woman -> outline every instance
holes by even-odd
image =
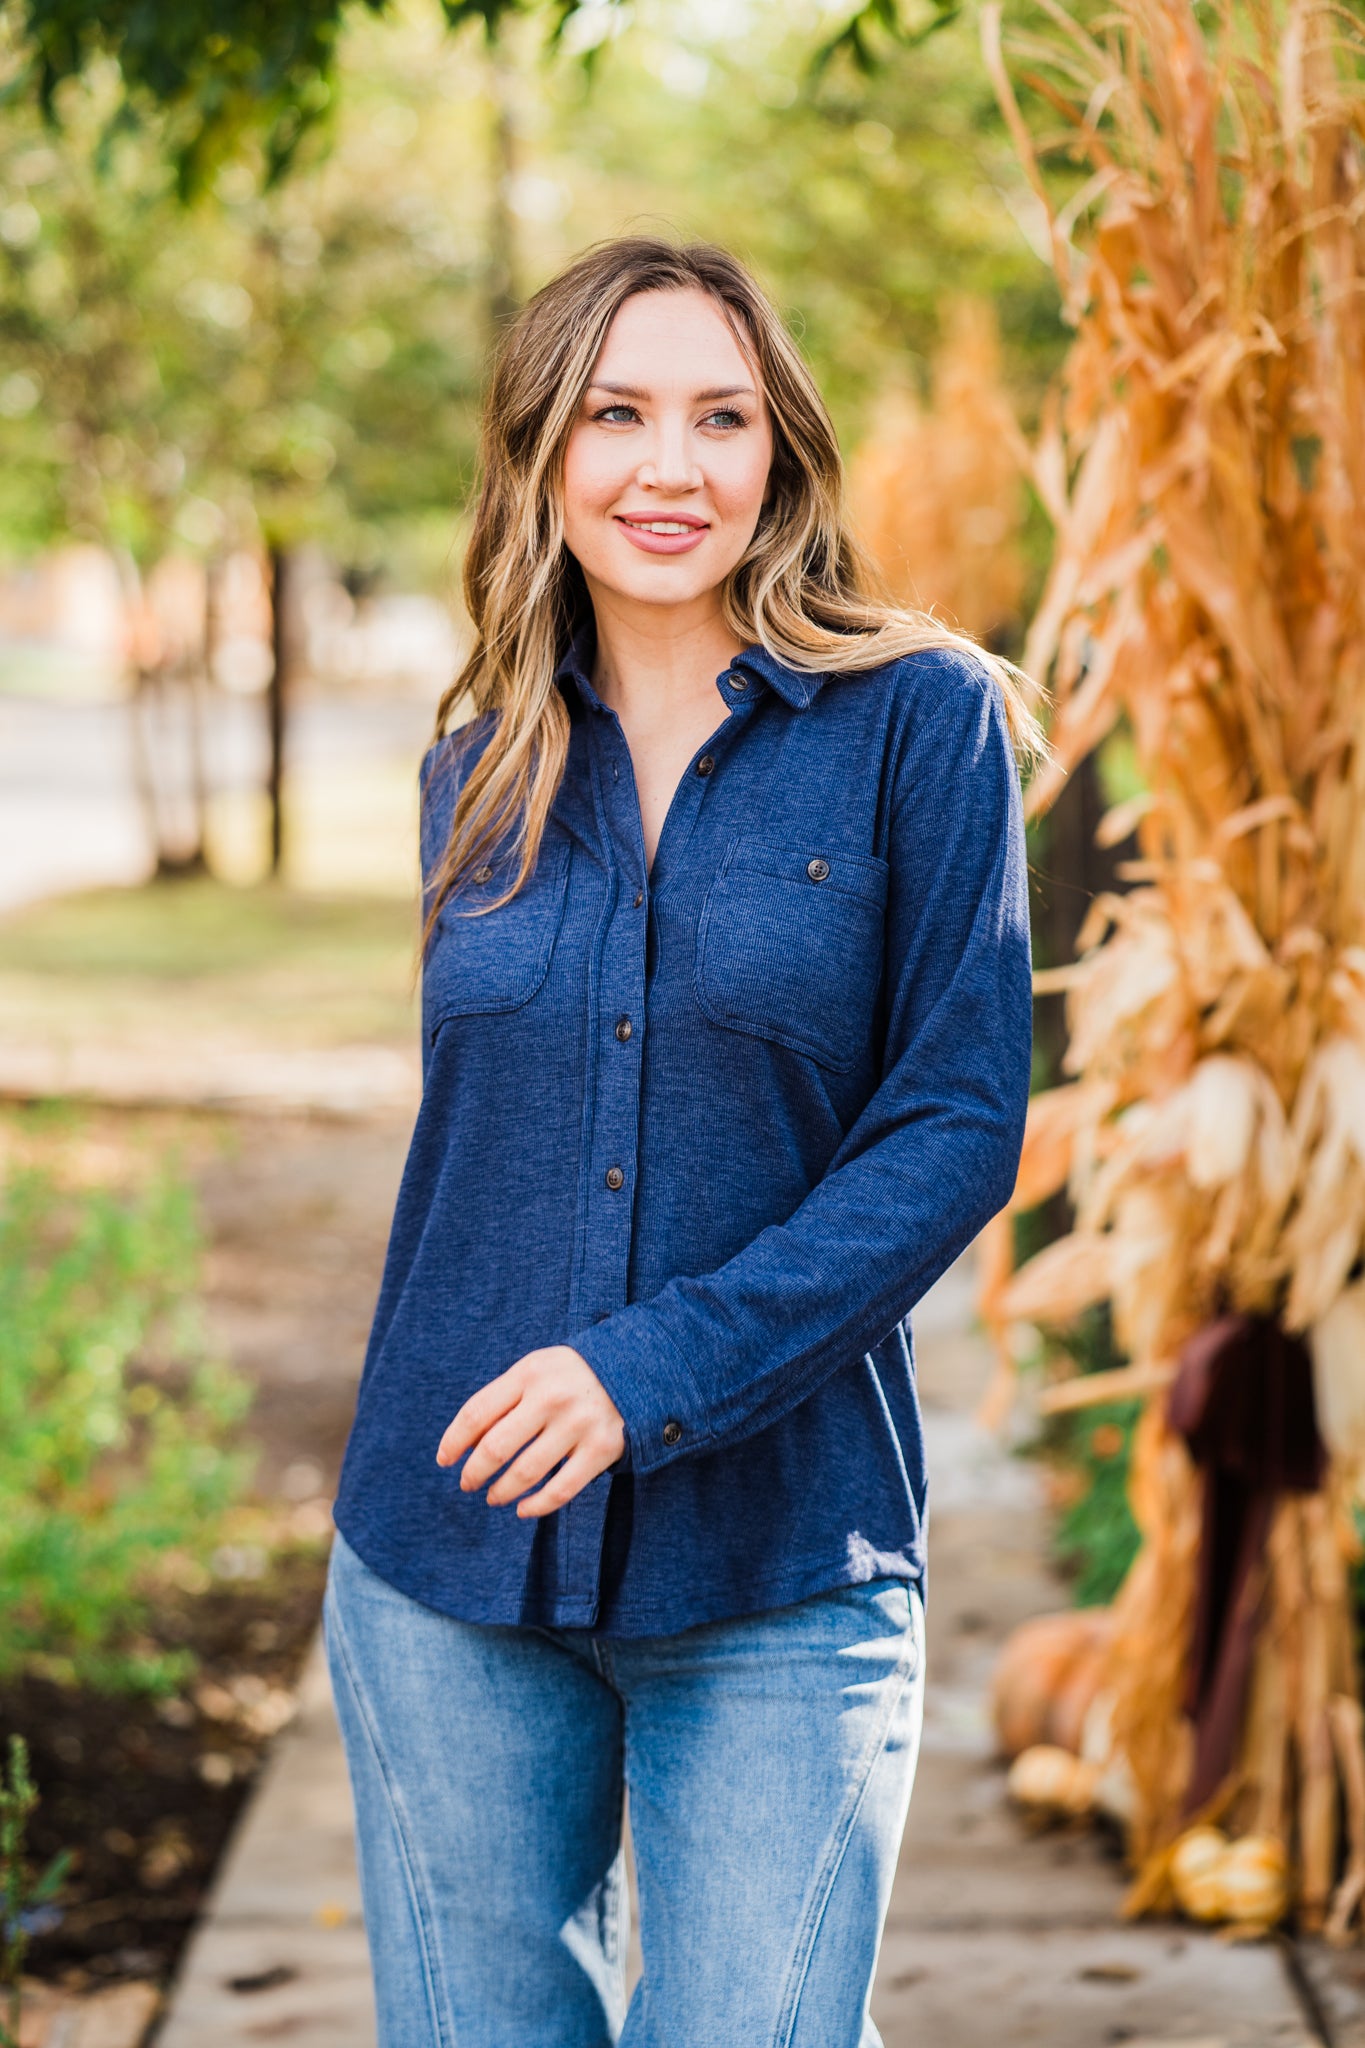
[[[1030,968],[1016,747],[1037,744],[1018,678],[930,620],[876,602],[841,517],[838,448],[808,371],[754,281],[724,252],[633,238],[592,250],[531,301],[501,346],[486,409],[481,492],[465,572],[476,647],[442,705],[423,775],[425,1081],[340,1488],[326,1609],[327,1643],[356,1799],[362,1885],[385,2048],[869,2048],[869,1990],[917,1753],[923,1669],[924,1477],[908,1310],[1010,1193],[1021,1138],[1030,1056]],[[624,2011],[622,1789],[629,1787],[644,1977]],[[445,736],[450,712],[467,699],[473,720]]]

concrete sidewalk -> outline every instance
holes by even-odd
[[[915,1319],[934,1488],[926,1732],[908,1834],[891,1906],[873,2010],[888,2048],[1157,2048],[1365,2048],[1365,1998],[1338,1962],[1272,1945],[1234,1946],[1177,1925],[1117,1925],[1123,1874],[1090,1833],[1030,1835],[1004,1804],[1002,1771],[993,1761],[984,1697],[997,1647],[1016,1620],[1065,1602],[1045,1563],[1045,1524],[1036,1474],[981,1432],[971,1418],[990,1371],[984,1345],[971,1331],[971,1274],[964,1261],[927,1297]],[[319,1647],[307,1668],[298,1718],[281,1736],[182,1970],[155,2048],[243,2048],[278,2040],[299,2048],[374,2048],[374,2020],[352,1850],[349,1792]]]

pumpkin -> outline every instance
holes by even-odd
[[[999,1750],[1009,1758],[1031,1747],[1043,1744],[1079,1753],[1084,1719],[1102,1683],[1104,1660],[1113,1630],[1108,1609],[1081,1609],[1036,1617],[1012,1631],[997,1662],[992,1689],[992,1714]]]

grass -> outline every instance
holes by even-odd
[[[416,932],[414,906],[398,898],[294,892],[272,883],[237,889],[206,877],[86,892],[30,906],[0,922],[0,1029],[15,1042],[89,1036],[93,1031],[117,1042],[189,1034],[262,1042],[274,1047],[412,1041],[414,1009],[410,989]]]

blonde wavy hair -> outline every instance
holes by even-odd
[[[891,604],[845,519],[842,463],[833,427],[809,370],[775,309],[740,262],[722,248],[627,236],[589,249],[529,300],[497,349],[483,416],[480,489],[464,570],[465,601],[476,633],[472,651],[438,706],[434,739],[445,737],[456,709],[492,715],[486,743],[457,796],[448,844],[430,882],[423,950],[444,902],[509,839],[518,861],[511,884],[486,910],[509,900],[531,874],[567,757],[570,718],[554,675],[570,636],[590,606],[580,570],[564,544],[561,490],[566,446],[610,324],[624,301],[642,292],[700,290],[717,303],[758,372],[771,417],[773,448],[768,500],[752,540],[723,585],[724,617],[735,636],[799,670],[850,674],[927,649],[957,649],[984,667],[998,684],[1016,753],[1026,763],[1048,751],[1033,708],[1041,694],[1016,667],[930,616]]]

